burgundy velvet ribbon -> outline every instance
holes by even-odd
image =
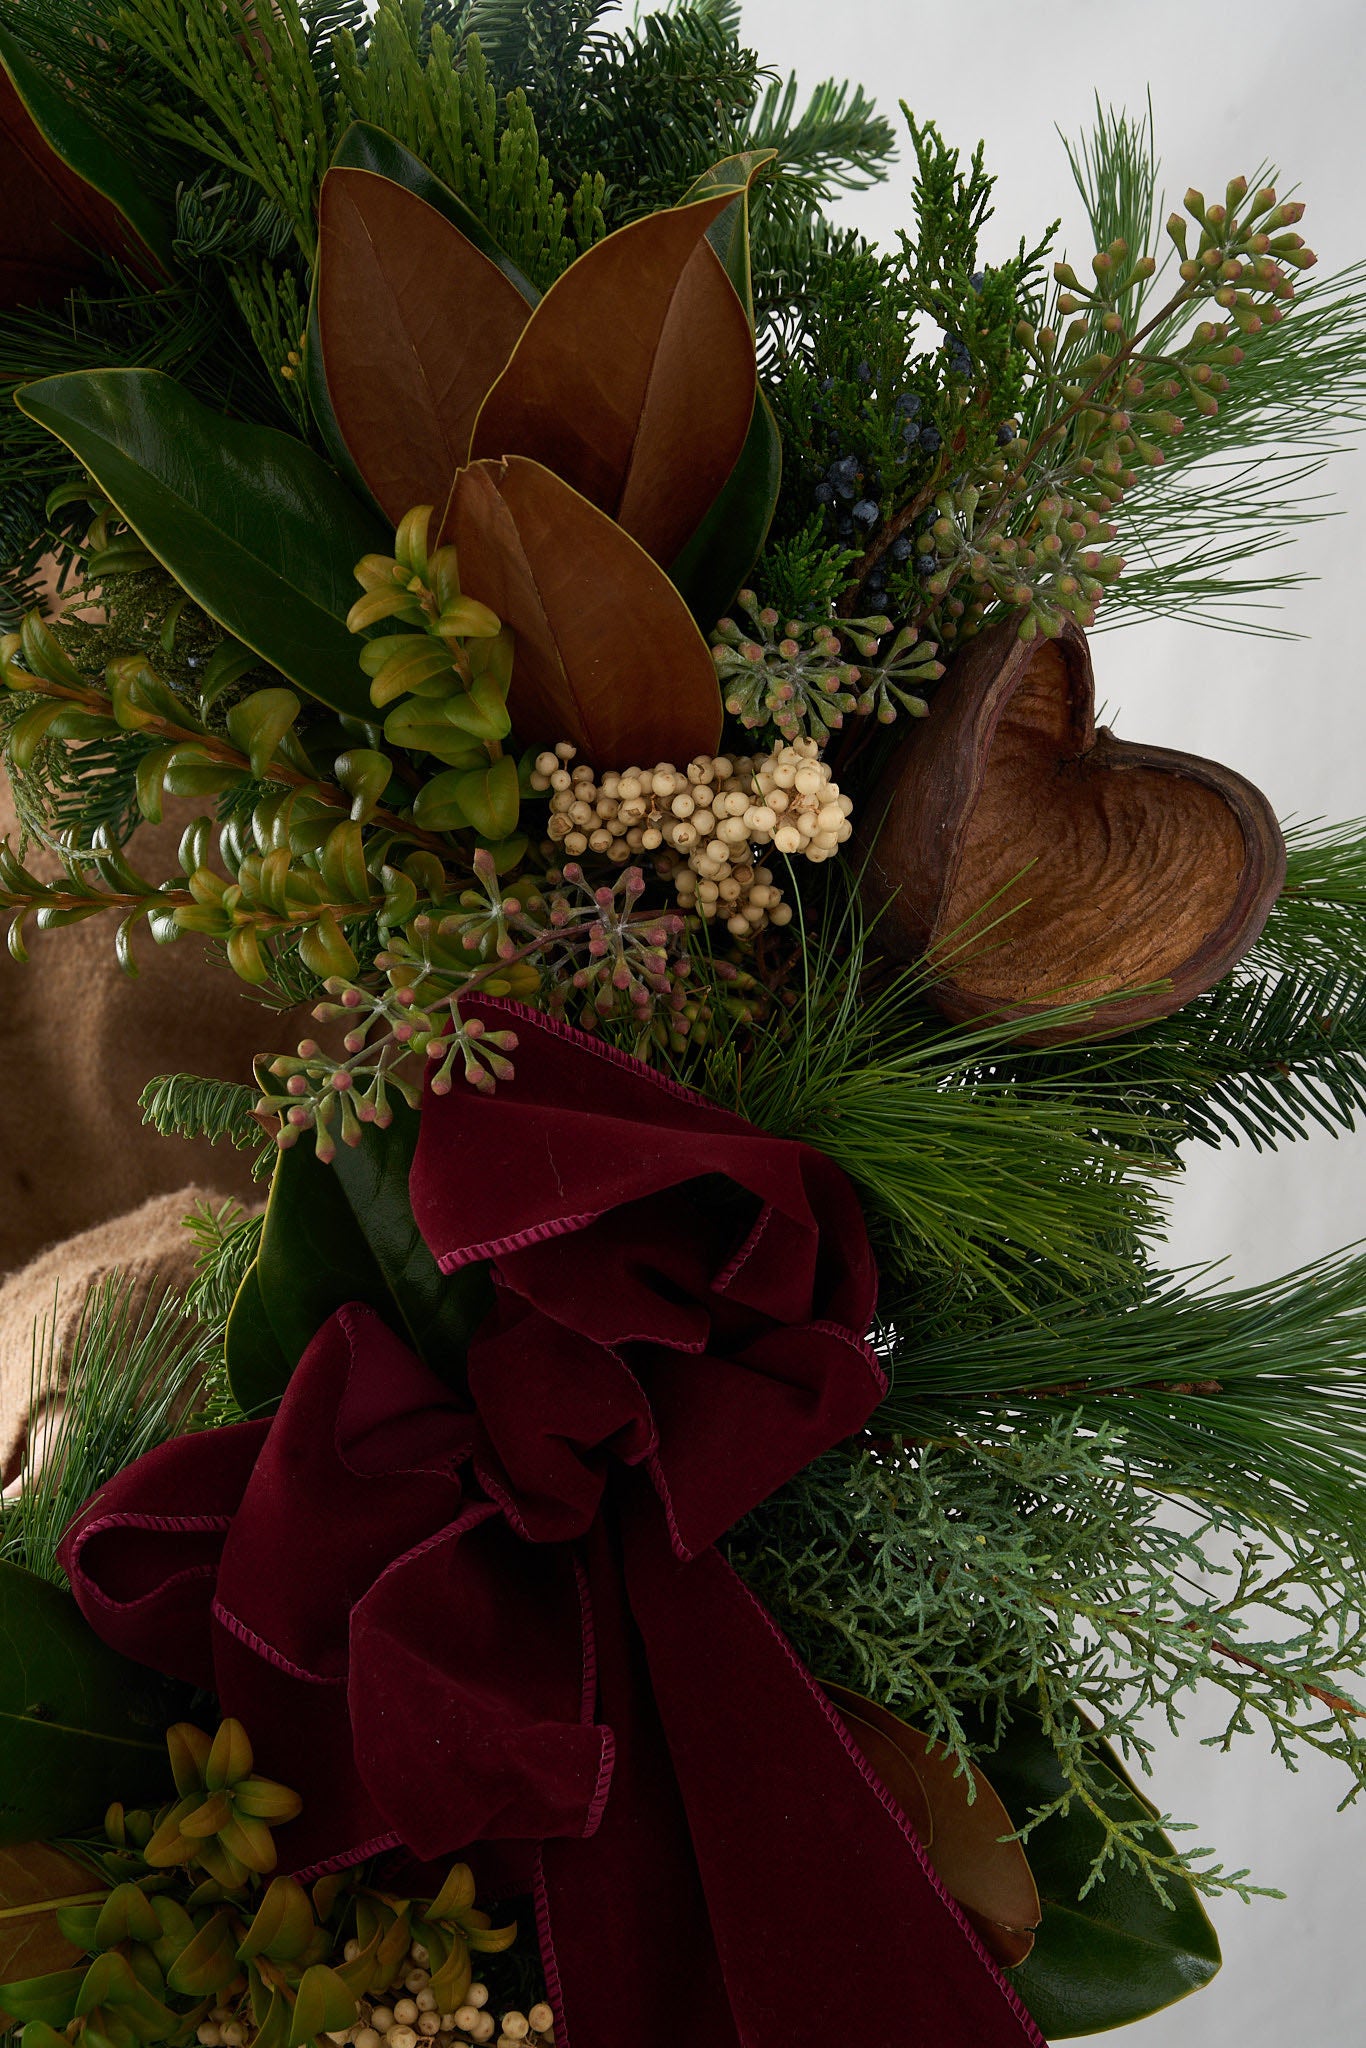
[[[534,1013],[489,1003],[487,1018],[518,1030],[517,1078],[489,1098],[467,1088],[427,1101],[411,1186],[415,1218],[444,1270],[490,1260],[497,1306],[468,1349],[468,1401],[453,1393],[367,1309],[343,1308],[304,1354],[275,1419],[181,1438],[146,1457],[86,1504],[61,1553],[83,1611],[105,1639],[137,1659],[209,1687],[248,1727],[263,1768],[304,1794],[304,1814],[279,1835],[285,1868],[337,1866],[394,1846],[429,1861],[477,1844],[499,1845],[531,1883],[560,2048],[628,2048],[648,2037],[682,2048],[805,2048],[818,2028],[811,2001],[836,1976],[866,2048],[996,2048],[1042,2038],[931,1869],[909,1825],[780,1631],[714,1547],[727,1528],[814,1458],[864,1424],[885,1385],[864,1337],[874,1309],[875,1273],[855,1194],[833,1164],[809,1148],[771,1138],[640,1066]]]

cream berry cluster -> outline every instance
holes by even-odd
[[[603,773],[600,782],[591,766],[571,766],[577,750],[566,742],[536,758],[531,787],[550,795],[549,837],[557,849],[576,859],[592,853],[619,865],[653,854],[657,871],[672,880],[681,907],[707,918],[721,918],[736,938],[791,921],[791,913],[769,868],[755,863],[756,849],[766,848],[818,862],[830,858],[850,835],[851,800],[840,793],[813,740],[799,738],[760,757],[699,756],[681,770],[670,763]]]

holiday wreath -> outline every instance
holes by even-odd
[[[1361,386],[1360,280],[1297,283],[1314,262],[1265,172],[1186,199],[1161,232],[1150,127],[1109,111],[1070,156],[1097,242],[1087,264],[987,249],[991,178],[909,113],[913,227],[887,252],[826,217],[828,200],[885,174],[895,136],[860,92],[826,84],[806,106],[746,48],[729,0],[694,0],[625,24],[578,0],[6,0],[0,34],[2,534],[12,601],[0,729],[22,830],[0,853],[13,954],[50,929],[108,916],[123,968],[151,941],[218,948],[263,1000],[255,1086],[167,1074],[142,1103],[158,1128],[260,1151],[267,1205],[201,1212],[199,1279],[136,1322],[117,1287],[98,1293],[68,1349],[65,1411],[0,1520],[0,2003],[33,2048],[510,2042],[758,2048],[846,2034],[808,2009],[814,1969],[836,1958],[863,2044],[1035,2042],[1122,2025],[1202,1985],[1220,1958],[1200,1897],[1250,1884],[1178,1842],[1141,1783],[1144,1714],[1222,1689],[1235,1733],[1328,1752],[1361,1783],[1363,1262],[1347,1255],[1262,1290],[1218,1291],[1160,1268],[1161,1195],[1187,1143],[1347,1126],[1366,1100],[1366,899],[1360,831],[1291,834],[1237,771],[1098,728],[1088,630],[1100,615],[1237,609],[1258,586],[1256,491],[1276,493]],[[173,871],[145,873],[137,833],[185,816]],[[288,1050],[279,1013],[304,1002],[321,1030]],[[1216,537],[1236,497],[1245,539],[1222,554]]]

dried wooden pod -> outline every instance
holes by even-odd
[[[862,814],[876,836],[866,861],[864,891],[886,950],[903,959],[932,955],[941,971],[933,997],[951,1018],[1014,1017],[1099,996],[1110,998],[1088,1020],[1026,1036],[1026,1042],[1046,1043],[1130,1029],[1173,1011],[1221,979],[1253,945],[1285,880],[1285,846],[1275,815],[1260,791],[1227,767],[1175,751],[1124,741],[1094,724],[1094,678],[1086,636],[1070,624],[1058,638],[1021,642],[1011,621],[970,640],[936,693],[929,716],[899,747]]]

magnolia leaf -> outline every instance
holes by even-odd
[[[84,1619],[71,1595],[17,1565],[0,1562],[0,1843],[26,1843],[42,1837],[75,1834],[97,1825],[113,1798],[156,1806],[166,1796],[170,1784],[163,1730],[177,1715],[180,1690],[104,1646]]]
[[[355,594],[354,563],[365,554],[380,551],[391,537],[307,445],[281,432],[224,418],[198,403],[169,376],[152,370],[117,369],[61,374],[24,386],[15,399],[22,410],[64,442],[159,561],[204,611],[291,682],[336,710],[366,719],[370,713],[368,690],[357,663],[357,644],[344,623]]]
[[[471,465],[457,476],[442,533],[458,550],[463,575],[510,627],[517,652],[507,705],[521,743],[542,746],[568,740],[594,765],[685,763],[699,754],[713,754],[721,739],[722,707],[716,673],[707,645],[680,595],[645,551],[597,508],[538,462],[516,457]]]
[[[246,1276],[229,1320],[226,1347],[232,1391],[246,1413],[262,1414],[277,1403],[298,1360],[317,1331],[342,1305],[356,1300],[372,1307],[441,1376],[459,1368],[470,1336],[486,1314],[492,1294],[485,1267],[475,1265],[449,1277],[442,1275],[414,1222],[407,1186],[418,1129],[418,1114],[394,1102],[394,1120],[386,1131],[370,1125],[359,1148],[339,1147],[333,1164],[324,1167],[306,1140],[280,1156],[273,1180],[258,1258]]]
[[[699,176],[683,196],[682,205],[709,198],[720,191],[736,194],[708,228],[708,240],[722,262],[753,326],[754,320],[750,252],[750,189],[756,176],[779,157],[775,148],[742,152],[721,160]]]
[[[498,243],[478,216],[443,182],[388,132],[371,124],[357,120],[343,133],[332,156],[333,167],[368,171],[399,184],[440,213],[510,280],[530,307],[536,304],[542,294]]]
[[[0,1980],[26,1979],[66,1969],[80,1960],[81,1951],[63,1932],[57,1920],[57,1909],[82,1898],[89,1899],[100,1887],[89,1868],[49,1843],[34,1841],[0,1849]]]
[[[334,166],[323,181],[319,215],[318,323],[322,372],[336,428],[370,492],[394,527],[417,504],[444,503],[456,470],[466,458],[478,408],[506,363],[529,317],[528,302],[492,261],[431,205],[400,185],[369,170]]]
[[[846,1712],[872,1730],[910,1763],[930,1813],[930,1834],[921,1840],[940,1880],[970,1920],[997,1961],[1009,1966],[1020,1963],[1029,1953],[1041,1916],[1040,1900],[1025,1851],[1011,1836],[1014,1825],[1000,1798],[980,1770],[974,1768],[971,1780],[959,1770],[952,1753],[912,1728],[879,1704],[836,1685],[824,1688],[842,1715]],[[854,1727],[854,1739],[862,1745],[862,1730]],[[878,1760],[869,1753],[868,1761],[878,1770]]]
[[[36,65],[8,31],[0,32],[0,308],[58,304],[73,287],[100,273],[96,252],[106,251],[133,266],[151,283],[169,263],[169,243],[163,220],[140,188],[134,169],[83,116],[76,98]]]
[[[659,563],[671,563],[699,525],[736,464],[750,429],[756,390],[755,342],[745,309],[706,237],[708,228],[745,186],[739,177],[734,187],[633,222],[587,251],[555,282],[530,318],[508,364],[481,408],[470,447],[471,460],[521,455],[542,463],[615,520]],[[470,585],[492,602],[482,583],[470,572]]]
[[[744,586],[766,540],[776,508],[782,477],[782,439],[769,399],[758,390],[748,438],[732,473],[687,546],[670,566],[670,578],[682,594],[700,628],[706,633],[729,611],[737,592]]]
[[[1011,1978],[1041,2030],[1051,2041],[1102,2032],[1141,2019],[1198,1990],[1218,1972],[1221,1959],[1217,1936],[1192,1885],[1168,1866],[1164,1878],[1172,1906],[1164,1905],[1144,1875],[1109,1860],[1101,1878],[1080,1898],[1105,1839],[1104,1824],[1075,1797],[1066,1814],[1055,1814],[1032,1830],[1025,1845],[1043,1902],[1042,1920],[1032,1953]],[[1018,1828],[1065,1794],[1066,1784],[1055,1750],[1037,1716],[1018,1708],[1003,1742],[988,1757],[992,1779]],[[1132,1784],[1113,1750],[1098,1740],[1092,1742],[1091,1775],[1099,1805],[1120,1825],[1151,1822],[1146,1845],[1165,1862],[1177,1854],[1173,1844],[1157,1826],[1154,1808]]]

